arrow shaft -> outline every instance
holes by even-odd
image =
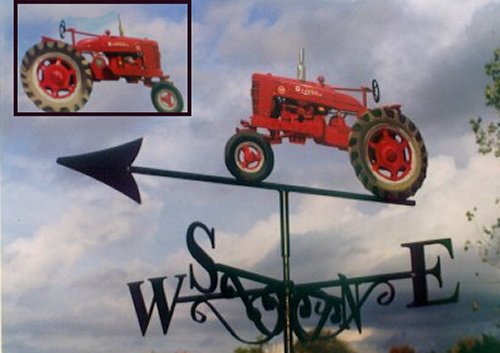
[[[130,166],[129,171],[131,173],[180,179],[221,184],[272,190],[305,194],[310,194],[322,196],[368,201],[384,203],[390,203],[411,206],[416,205],[414,200],[392,201],[383,199],[370,195],[339,191],[317,188],[267,182],[253,183],[244,182],[233,178],[193,173],[160,169],[136,166]]]

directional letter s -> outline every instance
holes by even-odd
[[[216,265],[213,260],[202,248],[196,241],[194,235],[196,229],[201,228],[209,238],[212,249],[215,248],[215,237],[214,228],[210,229],[204,224],[200,222],[193,222],[189,227],[187,231],[187,246],[189,251],[193,257],[206,271],[209,277],[209,283],[207,287],[205,287],[199,283],[195,276],[193,266],[191,263],[189,272],[190,278],[190,287],[198,290],[203,293],[213,293],[217,287],[218,278]]]

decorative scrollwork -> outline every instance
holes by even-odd
[[[330,324],[336,325],[340,324],[339,328],[334,331],[336,335],[345,329],[341,323],[342,314],[344,310],[341,298],[331,295],[319,289],[303,287],[293,293],[293,301],[294,305],[292,309],[293,329],[299,339],[304,341],[317,339],[320,335],[324,327]],[[308,323],[315,316],[317,316],[316,324],[312,330],[307,330],[301,319],[309,319]]]
[[[412,271],[364,277],[351,278],[339,273],[338,278],[330,281],[300,284],[296,284],[289,280],[279,280],[225,265],[216,263],[195,239],[195,230],[201,230],[209,238],[211,246],[215,247],[215,231],[200,222],[195,222],[188,227],[187,242],[189,251],[209,280],[200,281],[195,274],[193,263],[189,268],[189,274],[177,275],[177,286],[170,306],[167,302],[163,284],[166,277],[150,278],[154,295],[150,309],[157,305],[164,334],[167,332],[177,303],[191,303],[191,319],[200,324],[207,322],[208,317],[202,307],[207,308],[233,337],[241,342],[249,344],[259,344],[267,342],[281,333],[291,338],[293,332],[302,341],[333,337],[353,326],[362,331],[361,308],[377,289],[376,304],[386,306],[393,302],[395,297],[395,288],[391,281],[412,278],[414,287],[414,302],[409,306],[419,306],[452,302],[458,299],[458,283],[453,297],[430,301],[427,295],[426,276],[432,275],[440,279],[440,263],[430,270],[425,269],[423,246],[436,243],[448,245],[447,239],[425,242],[402,244],[412,251]],[[234,329],[214,302],[221,299],[241,302],[247,318],[258,332],[258,338],[253,340],[245,339]],[[147,309],[141,290],[142,281],[129,283],[129,286],[142,333],[146,333],[152,311]],[[197,290],[199,294],[188,296],[180,296],[184,279],[189,276],[190,290]],[[326,337],[324,334],[326,327],[330,333]]]
[[[374,282],[369,286],[361,300],[361,303],[364,303],[368,297],[376,288],[381,286],[385,286],[385,289],[377,297],[377,303],[380,305],[386,306],[393,302],[395,295],[395,290],[394,285],[387,280],[383,279],[379,279],[381,280]]]
[[[192,320],[199,323],[205,323],[208,315],[198,308],[203,305],[209,309],[232,336],[241,342],[249,344],[259,344],[267,342],[277,335],[282,333],[285,314],[284,308],[285,292],[285,286],[283,282],[223,265],[214,265],[220,276],[212,276],[219,279],[218,285],[211,287],[220,289],[218,293],[215,289],[210,295],[197,296],[192,300],[191,313]],[[292,329],[299,340],[308,341],[320,338],[330,338],[336,336],[353,325],[361,332],[361,308],[376,289],[382,288],[382,292],[376,297],[376,302],[380,305],[389,305],[395,299],[395,288],[389,279],[383,277],[377,278],[371,277],[350,279],[340,273],[337,280],[327,282],[298,285],[291,288],[291,321]],[[247,318],[251,321],[259,333],[259,338],[255,340],[249,340],[242,337],[235,331],[221,313],[211,301],[218,299],[238,299],[243,304]],[[274,325],[265,325],[263,318],[263,311],[275,315]],[[246,289],[243,284],[243,280],[255,282],[265,286],[258,288]],[[340,292],[336,295],[328,293],[325,289],[335,289]],[[369,284],[362,295],[360,294],[363,284]],[[329,334],[324,336],[324,328],[330,328]]]
[[[193,302],[191,309],[191,316],[194,321],[200,323],[204,323],[207,319],[207,315],[200,310],[199,306],[203,304],[209,309],[232,336],[241,342],[249,344],[260,344],[268,341],[283,331],[284,312],[283,297],[283,289],[281,285],[277,285],[278,281],[246,272],[238,269],[222,265],[214,265],[220,275],[211,278],[221,278],[217,286],[211,288],[220,289],[217,294],[215,289],[210,295],[201,296]],[[251,321],[259,333],[259,339],[253,340],[249,340],[242,337],[233,329],[229,323],[211,301],[217,299],[239,299],[244,307],[247,318]],[[269,327],[264,323],[262,311],[274,313],[276,317],[274,324]],[[255,289],[246,289],[241,280],[249,280],[265,285],[264,287]]]

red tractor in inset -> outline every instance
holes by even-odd
[[[367,189],[380,198],[391,200],[403,200],[415,194],[425,180],[427,165],[427,154],[423,139],[415,124],[402,114],[399,105],[390,105],[373,108],[367,108],[367,94],[372,92],[375,103],[379,103],[380,93],[377,81],[373,79],[371,87],[349,88],[336,87],[326,84],[324,77],[320,76],[316,82],[305,81],[304,54],[302,50],[299,56],[298,75],[297,79],[257,73],[253,75],[251,92],[253,113],[249,121],[241,120],[241,125],[227,143],[225,150],[225,162],[230,173],[238,179],[250,182],[260,182],[270,174],[274,165],[274,157],[271,145],[280,143],[286,138],[292,143],[305,144],[307,139],[312,139],[316,143],[348,151],[352,165],[358,178]],[[350,95],[345,92],[357,92],[361,94],[361,101]],[[354,123],[350,127],[345,120],[350,116],[354,116]]]
[[[83,32],[72,28],[66,28],[65,22],[61,21],[59,28],[59,34],[62,40],[67,32],[71,33],[72,44],[42,36],[42,40],[27,51],[23,58],[20,73],[23,88],[26,94],[37,107],[47,112],[75,112],[82,108],[89,99],[94,81],[115,81],[123,78],[129,83],[136,83],[141,82],[146,86],[152,88],[151,97],[154,106],[158,112],[181,112],[183,108],[183,100],[180,92],[163,72],[161,68],[161,60],[158,44],[155,40],[133,38],[124,36],[120,25],[120,36],[114,36],[108,29],[101,35]],[[87,37],[76,42],[76,34]]]

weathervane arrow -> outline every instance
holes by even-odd
[[[214,263],[206,269],[217,277],[217,272],[221,273],[221,291],[208,293],[202,288],[202,295],[190,296],[180,296],[179,292],[184,275],[180,275],[175,299],[178,303],[193,302],[192,313],[198,313],[197,306],[204,303],[209,307],[233,336],[242,341],[209,300],[236,297],[246,298],[247,315],[257,326],[266,337],[266,341],[283,332],[284,353],[293,353],[293,340],[294,333],[301,339],[315,338],[328,317],[340,326],[335,335],[348,327],[352,321],[361,331],[361,318],[359,310],[364,302],[376,286],[385,284],[388,288],[377,300],[379,304],[385,305],[391,302],[394,296],[394,289],[389,280],[412,278],[415,291],[413,306],[423,306],[457,301],[459,285],[451,297],[438,300],[428,300],[426,276],[432,275],[440,281],[441,275],[439,263],[430,270],[425,265],[424,246],[438,243],[446,246],[452,258],[450,239],[441,239],[425,242],[402,244],[410,248],[412,259],[412,271],[407,272],[349,279],[341,274],[337,280],[299,285],[293,285],[290,274],[290,241],[289,192],[385,203],[394,203],[413,206],[416,201],[408,200],[387,200],[371,195],[300,186],[266,182],[246,182],[233,178],[152,168],[133,166],[142,144],[142,138],[121,145],[96,152],[57,158],[58,163],[96,179],[124,194],[136,202],[141,203],[140,193],[133,174],[140,174],[271,190],[278,191],[279,198],[281,250],[283,269],[283,281],[265,278],[257,274]],[[315,334],[309,338],[299,321],[312,315],[312,300],[323,300],[330,311],[324,311]],[[150,318],[140,292],[140,286],[143,281],[129,283],[142,334],[144,335]],[[270,331],[260,322],[259,311],[252,305],[259,297],[263,300],[264,309],[278,309],[279,317],[275,329]],[[263,282],[265,286],[261,291],[247,290],[239,285],[239,277]],[[323,287],[340,287],[343,294],[339,297],[334,297],[323,291]],[[161,318],[165,335],[173,309],[173,305],[167,314]],[[201,248],[195,246],[192,254],[206,260],[206,255]],[[210,238],[215,235],[205,225],[196,223],[189,228],[202,227]],[[363,296],[359,297],[359,285],[371,283]],[[194,321],[203,322],[204,314],[192,316]],[[152,279],[153,287],[167,277]],[[232,291],[239,288],[240,292],[231,296]],[[356,295],[351,295],[351,289],[354,285]],[[217,288],[217,282],[213,282],[210,288]],[[279,302],[271,298],[272,294],[278,298]],[[193,245],[193,241],[188,241],[188,247]],[[163,291],[158,297],[164,297]]]
[[[317,188],[284,184],[265,182],[252,183],[238,180],[233,178],[201,174],[168,170],[143,167],[132,165],[140,150],[142,143],[142,137],[128,143],[107,149],[89,153],[58,158],[57,163],[80,172],[106,184],[127,196],[138,203],[141,203],[140,193],[136,182],[132,174],[135,173],[156,176],[223,184],[274,190],[282,192],[292,192],[368,201],[415,206],[415,200],[389,200],[370,195]]]
[[[133,200],[140,204],[141,200],[140,193],[134,178],[132,175],[131,166],[137,155],[142,144],[142,138],[140,138],[125,144],[99,151],[83,154],[58,158],[57,163],[80,172],[104,183],[129,197]]]

